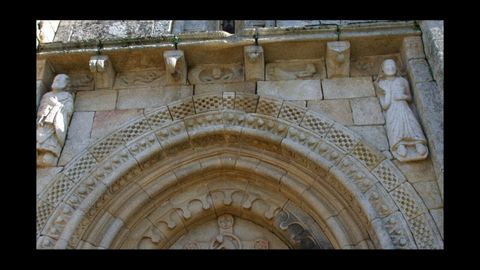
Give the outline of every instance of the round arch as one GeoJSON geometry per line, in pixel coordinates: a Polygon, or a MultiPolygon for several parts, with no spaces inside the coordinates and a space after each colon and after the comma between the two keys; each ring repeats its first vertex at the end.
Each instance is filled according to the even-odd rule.
{"type": "Polygon", "coordinates": [[[290,248],[441,248],[443,245],[434,226],[426,221],[427,209],[415,191],[393,163],[352,131],[323,115],[275,98],[231,92],[194,96],[168,104],[126,124],[91,146],[71,161],[37,198],[37,247],[42,248],[137,248],[142,243],[149,243],[150,247],[167,248],[195,226],[225,214],[248,220],[268,229],[290,248]]]}

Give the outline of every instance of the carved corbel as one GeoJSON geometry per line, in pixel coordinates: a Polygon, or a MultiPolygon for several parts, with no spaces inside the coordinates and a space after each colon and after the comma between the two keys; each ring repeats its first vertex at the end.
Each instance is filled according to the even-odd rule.
{"type": "Polygon", "coordinates": [[[327,78],[346,77],[350,76],[350,41],[336,41],[334,42],[328,42],[327,45],[326,59],[327,73],[327,78]]]}
{"type": "Polygon", "coordinates": [[[95,88],[97,89],[112,88],[114,81],[116,73],[110,60],[108,56],[103,55],[91,56],[89,63],[90,71],[94,74],[95,88]]]}
{"type": "Polygon", "coordinates": [[[166,84],[169,85],[182,85],[180,84],[187,85],[187,66],[184,54],[184,52],[180,50],[170,50],[163,53],[166,69],[166,84]]]}
{"type": "Polygon", "coordinates": [[[254,45],[250,46],[244,46],[244,53],[245,75],[245,81],[257,81],[261,80],[261,81],[265,80],[265,67],[263,47],[259,46],[254,45]]]}

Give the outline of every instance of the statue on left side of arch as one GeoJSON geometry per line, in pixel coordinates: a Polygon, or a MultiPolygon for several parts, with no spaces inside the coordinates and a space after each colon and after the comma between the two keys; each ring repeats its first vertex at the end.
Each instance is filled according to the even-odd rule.
{"type": "Polygon", "coordinates": [[[56,166],[59,157],[66,139],[68,125],[73,112],[73,96],[70,92],[71,82],[69,77],[64,74],[59,74],[54,79],[51,87],[53,91],[44,94],[40,102],[39,109],[37,115],[37,129],[36,133],[37,143],[36,149],[37,153],[37,167],[45,167],[56,166]]]}

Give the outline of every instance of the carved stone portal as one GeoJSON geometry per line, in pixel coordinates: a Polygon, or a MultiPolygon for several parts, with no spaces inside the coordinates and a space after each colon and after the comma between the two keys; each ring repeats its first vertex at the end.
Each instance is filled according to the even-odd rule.
{"type": "Polygon", "coordinates": [[[411,101],[411,96],[409,88],[409,84],[407,80],[397,75],[397,70],[395,61],[391,59],[387,59],[383,63],[375,85],[382,109],[385,111],[387,134],[390,145],[390,149],[394,157],[401,161],[412,161],[425,159],[428,154],[427,142],[419,124],[407,102],[411,101]]]}
{"type": "Polygon", "coordinates": [[[346,41],[337,41],[333,42],[328,42],[327,45],[326,59],[327,73],[328,78],[346,77],[350,77],[350,42],[346,41]]]}

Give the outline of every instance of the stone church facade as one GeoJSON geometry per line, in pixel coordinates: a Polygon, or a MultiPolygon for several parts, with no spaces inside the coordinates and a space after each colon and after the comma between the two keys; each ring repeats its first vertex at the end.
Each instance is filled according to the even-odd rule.
{"type": "Polygon", "coordinates": [[[37,192],[36,233],[38,249],[443,249],[443,21],[349,21],[343,20],[277,21],[195,21],[37,21],[37,192]]]}

